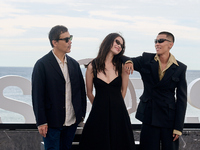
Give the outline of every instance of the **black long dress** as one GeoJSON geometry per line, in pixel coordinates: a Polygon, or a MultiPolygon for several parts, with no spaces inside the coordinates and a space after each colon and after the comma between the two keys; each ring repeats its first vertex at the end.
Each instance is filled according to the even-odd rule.
{"type": "Polygon", "coordinates": [[[109,84],[98,78],[94,74],[93,82],[95,87],[96,93],[91,111],[83,129],[82,136],[80,142],[79,149],[82,150],[136,150],[134,140],[133,133],[130,120],[121,92],[122,80],[121,76],[116,77],[114,80],[109,83],[109,84]]]}

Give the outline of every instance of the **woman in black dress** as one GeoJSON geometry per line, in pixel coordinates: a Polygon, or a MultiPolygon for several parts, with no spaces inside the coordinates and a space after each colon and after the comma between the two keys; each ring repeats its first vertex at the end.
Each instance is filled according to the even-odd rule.
{"type": "Polygon", "coordinates": [[[117,33],[112,33],[107,35],[101,44],[99,49],[98,56],[88,65],[86,73],[86,81],[87,95],[89,99],[92,104],[92,108],[83,130],[81,140],[79,146],[80,150],[134,150],[135,148],[133,133],[129,116],[124,101],[125,96],[128,84],[129,76],[125,71],[126,70],[122,67],[122,63],[120,58],[123,54],[125,49],[125,42],[123,37],[117,33]],[[93,84],[95,88],[95,97],[93,94],[93,84]]]}

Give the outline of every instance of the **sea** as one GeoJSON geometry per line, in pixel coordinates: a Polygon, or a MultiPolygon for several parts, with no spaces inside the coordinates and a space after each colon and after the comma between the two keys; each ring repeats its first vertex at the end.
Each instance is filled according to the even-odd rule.
{"type": "MultiPolygon", "coordinates": [[[[32,106],[31,95],[23,95],[23,94],[22,90],[18,87],[14,86],[9,86],[7,87],[1,91],[4,97],[18,101],[20,101],[28,104],[32,106]]],[[[31,76],[33,68],[31,67],[0,67],[0,81],[2,77],[10,75],[15,75],[23,77],[31,81],[31,76]]],[[[12,112],[5,110],[1,108],[1,99],[0,101],[0,118],[2,123],[14,123],[12,124],[18,123],[22,123],[24,122],[24,118],[22,115],[12,112]]],[[[185,122],[190,123],[196,123],[200,122],[200,109],[196,108],[188,103],[187,107],[186,116],[185,122]]],[[[186,75],[187,84],[189,85],[192,81],[198,78],[200,78],[200,70],[187,70],[186,75]]],[[[140,122],[136,119],[135,118],[135,113],[131,113],[133,114],[130,114],[131,122],[133,124],[139,124],[142,122],[140,122]]],[[[128,77],[131,78],[140,78],[140,77],[139,73],[135,72],[133,74],[128,77]]],[[[142,92],[140,91],[136,91],[136,96],[138,102],[139,100],[139,98],[142,92]]],[[[85,76],[85,68],[81,68],[83,76],[85,76]]]]}

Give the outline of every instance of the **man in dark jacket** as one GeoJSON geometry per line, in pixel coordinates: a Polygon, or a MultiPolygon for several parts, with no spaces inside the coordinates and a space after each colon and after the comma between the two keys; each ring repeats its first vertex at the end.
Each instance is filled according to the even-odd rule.
{"type": "Polygon", "coordinates": [[[70,150],[77,126],[81,122],[85,116],[86,110],[86,99],[85,86],[82,74],[78,62],[66,54],[70,52],[71,48],[72,35],[70,35],[67,28],[59,25],[52,28],[49,34],[49,39],[51,44],[53,48],[50,52],[37,61],[34,67],[32,75],[32,99],[33,107],[37,125],[39,132],[43,137],[44,141],[45,149],[66,150],[70,150]]]}
{"type": "MultiPolygon", "coordinates": [[[[165,150],[178,150],[179,144],[178,138],[182,133],[187,103],[187,95],[186,72],[187,66],[175,59],[175,58],[170,52],[174,42],[174,37],[171,33],[167,32],[160,32],[155,40],[156,54],[148,53],[143,53],[143,55],[135,58],[130,58],[133,63],[134,69],[140,73],[144,86],[144,90],[139,103],[136,114],[136,118],[142,122],[142,126],[140,138],[140,144],[142,150],[160,150],[161,146],[165,150]]],[[[126,67],[130,69],[131,64],[127,62],[126,67]]],[[[124,63],[129,58],[123,58],[124,63]]]]}

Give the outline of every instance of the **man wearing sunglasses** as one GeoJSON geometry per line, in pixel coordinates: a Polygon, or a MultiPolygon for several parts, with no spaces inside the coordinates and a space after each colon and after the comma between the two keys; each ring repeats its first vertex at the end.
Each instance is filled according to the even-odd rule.
{"type": "Polygon", "coordinates": [[[85,115],[86,111],[86,99],[85,86],[82,74],[78,62],[66,54],[70,52],[71,49],[72,39],[73,36],[69,34],[68,30],[66,27],[58,25],[52,28],[49,34],[50,43],[53,48],[50,52],[37,61],[34,67],[32,75],[32,102],[36,120],[36,124],[38,128],[39,132],[43,137],[45,149],[46,150],[52,149],[57,150],[70,150],[77,126],[83,119],[85,115]]]}
{"type": "Polygon", "coordinates": [[[127,63],[125,65],[129,73],[134,65],[134,69],[140,73],[144,86],[144,90],[139,103],[136,114],[136,118],[142,122],[142,127],[140,137],[140,145],[142,150],[178,150],[179,144],[179,137],[182,133],[187,103],[187,87],[185,75],[187,66],[175,59],[175,57],[170,53],[170,49],[171,49],[174,43],[174,37],[172,33],[166,32],[160,32],[155,40],[155,45],[156,53],[143,53],[142,56],[137,57],[133,58],[123,58],[123,61],[127,63]],[[133,63],[133,65],[130,63],[130,59],[133,63]]]}

